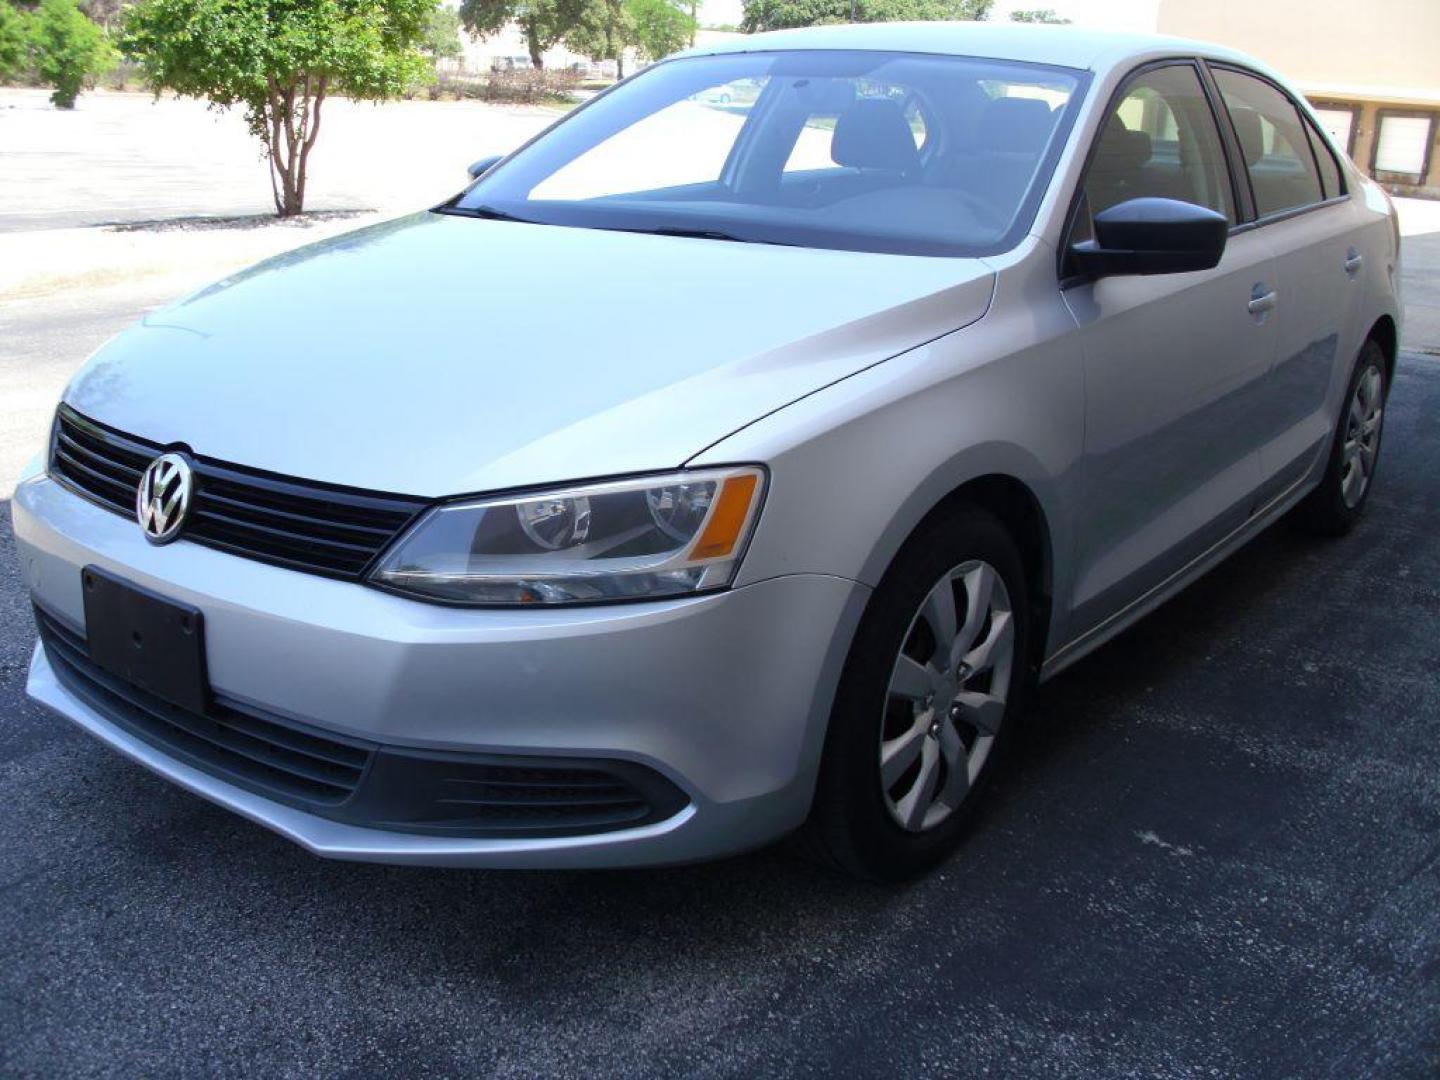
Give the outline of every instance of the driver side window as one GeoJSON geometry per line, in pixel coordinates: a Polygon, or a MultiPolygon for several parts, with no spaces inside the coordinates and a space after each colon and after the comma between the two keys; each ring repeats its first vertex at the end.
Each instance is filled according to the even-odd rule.
{"type": "Polygon", "coordinates": [[[1195,68],[1189,64],[1178,64],[1144,72],[1127,85],[1122,98],[1103,124],[1083,185],[1081,202],[1070,239],[1071,243],[1092,239],[1092,216],[1121,202],[1140,197],[1164,197],[1200,205],[1224,214],[1233,224],[1236,220],[1230,177],[1214,117],[1195,68]]]}

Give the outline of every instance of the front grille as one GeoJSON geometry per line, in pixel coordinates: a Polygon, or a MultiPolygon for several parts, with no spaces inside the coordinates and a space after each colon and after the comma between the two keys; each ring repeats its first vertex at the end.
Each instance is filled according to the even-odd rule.
{"type": "MultiPolygon", "coordinates": [[[[187,539],[239,555],[311,573],[356,579],[426,505],[423,500],[280,477],[203,457],[193,457],[195,488],[190,516],[181,535],[187,539]]],[[[50,457],[51,474],[95,503],[127,517],[134,516],[136,493],[142,470],[166,447],[101,425],[62,405],[57,416],[50,457]]]]}
{"type": "Polygon", "coordinates": [[[647,767],[624,761],[469,754],[388,746],[323,732],[214,694],[203,716],[177,707],[100,669],[90,658],[85,636],[37,605],[35,611],[41,639],[59,682],[114,724],[181,761],[235,785],[322,817],[364,827],[441,835],[500,838],[577,836],[645,825],[674,815],[688,803],[681,789],[647,767]]]}

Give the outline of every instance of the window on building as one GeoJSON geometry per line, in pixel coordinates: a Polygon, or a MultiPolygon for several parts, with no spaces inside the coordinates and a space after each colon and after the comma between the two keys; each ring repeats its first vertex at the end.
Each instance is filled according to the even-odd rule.
{"type": "Polygon", "coordinates": [[[1215,69],[1214,75],[1235,129],[1255,197],[1257,214],[1262,217],[1323,201],[1324,191],[1302,119],[1295,105],[1273,85],[1259,78],[1228,69],[1215,69]]]}
{"type": "Polygon", "coordinates": [[[1374,161],[1375,171],[1411,176],[1417,184],[1424,174],[1433,126],[1433,116],[1395,115],[1381,112],[1374,161]]]}

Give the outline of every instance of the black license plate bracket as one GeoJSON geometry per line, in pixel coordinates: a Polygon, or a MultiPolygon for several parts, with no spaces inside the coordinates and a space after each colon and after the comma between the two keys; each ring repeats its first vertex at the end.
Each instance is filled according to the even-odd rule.
{"type": "Polygon", "coordinates": [[[203,614],[197,608],[175,602],[91,565],[81,571],[88,651],[92,662],[108,673],[187,711],[203,714],[208,703],[209,691],[205,663],[203,614]]]}

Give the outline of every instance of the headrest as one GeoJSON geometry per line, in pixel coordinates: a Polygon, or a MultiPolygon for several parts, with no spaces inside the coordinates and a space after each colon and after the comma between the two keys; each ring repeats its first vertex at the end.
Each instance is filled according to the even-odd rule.
{"type": "Polygon", "coordinates": [[[886,99],[859,99],[838,118],[832,139],[831,155],[836,164],[847,167],[881,169],[899,172],[910,172],[919,167],[919,156],[914,136],[899,103],[886,99]]]}
{"type": "Polygon", "coordinates": [[[1054,115],[1044,101],[1032,98],[1002,97],[991,101],[982,112],[978,132],[978,148],[982,151],[1038,154],[1042,152],[1053,127],[1054,115]]]}
{"type": "Polygon", "coordinates": [[[1231,109],[1231,116],[1239,143],[1244,157],[1248,165],[1253,165],[1265,156],[1263,132],[1259,113],[1253,109],[1242,107],[1231,109]]]}
{"type": "Polygon", "coordinates": [[[1117,116],[1112,116],[1102,133],[1096,152],[1096,160],[1103,163],[1102,167],[1111,172],[1138,169],[1150,160],[1153,148],[1150,136],[1144,132],[1129,130],[1117,116]]]}

